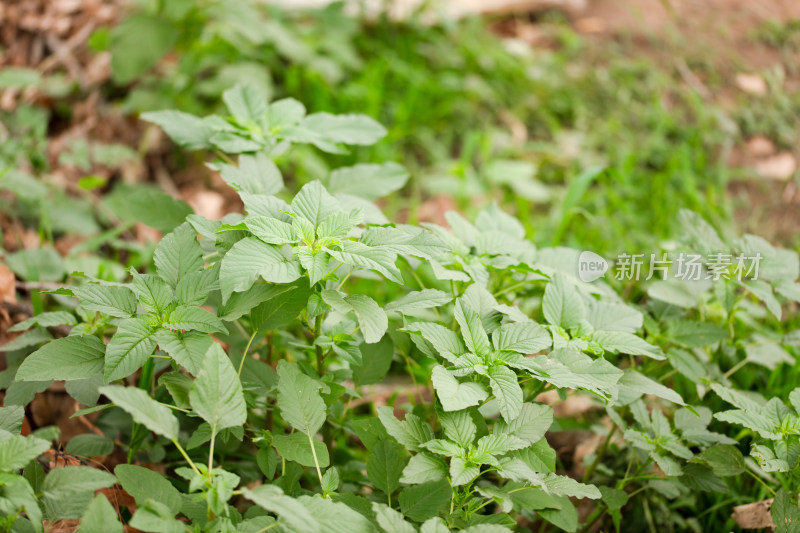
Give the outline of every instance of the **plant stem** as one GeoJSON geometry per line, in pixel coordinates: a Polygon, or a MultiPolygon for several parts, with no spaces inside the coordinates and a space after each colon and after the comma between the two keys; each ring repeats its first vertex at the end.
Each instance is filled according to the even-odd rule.
{"type": "MultiPolygon", "coordinates": [[[[321,378],[324,374],[324,356],[323,351],[321,346],[315,343],[316,362],[317,366],[317,370],[321,378]]],[[[315,318],[314,333],[314,338],[315,340],[320,337],[321,333],[322,319],[322,315],[320,314],[315,318]]]]}
{"type": "Polygon", "coordinates": [[[211,473],[213,466],[213,456],[215,444],[216,430],[216,425],[211,428],[211,436],[209,452],[208,461],[208,475],[210,479],[211,473]]]}
{"type": "Polygon", "coordinates": [[[741,361],[735,365],[724,374],[725,379],[726,378],[730,378],[732,375],[746,364],[747,364],[748,360],[747,358],[746,358],[741,361]]]}
{"type": "MultiPolygon", "coordinates": [[[[315,348],[317,371],[320,377],[324,376],[324,356],[322,348],[320,345],[315,343],[315,348]]],[[[326,422],[324,424],[321,430],[325,447],[330,451],[332,442],[330,430],[326,422]]],[[[323,314],[319,314],[315,319],[314,332],[314,340],[318,339],[321,334],[323,314]]]]}
{"type": "Polygon", "coordinates": [[[196,474],[200,475],[200,472],[185,450],[181,446],[175,438],[172,441],[173,444],[178,450],[196,474]]]}
{"type": "Polygon", "coordinates": [[[313,437],[312,437],[310,432],[306,432],[311,449],[313,458],[317,473],[321,485],[322,483],[322,476],[317,456],[315,448],[314,443],[313,437]]]}
{"type": "Polygon", "coordinates": [[[246,358],[251,345],[258,331],[257,327],[251,336],[247,344],[238,368],[237,374],[240,378],[243,367],[245,359],[246,358]]]}
{"type": "Polygon", "coordinates": [[[586,483],[590,478],[599,464],[602,458],[607,451],[614,433],[616,432],[617,426],[613,425],[606,438],[600,448],[597,452],[591,465],[587,469],[582,478],[582,482],[586,483]]]}
{"type": "MultiPolygon", "coordinates": [[[[273,418],[272,399],[268,397],[266,401],[267,406],[265,424],[267,429],[271,431],[273,427],[273,418]]],[[[271,331],[266,337],[267,342],[266,357],[266,363],[272,368],[273,342],[273,334],[271,331]]]]}
{"type": "Polygon", "coordinates": [[[764,487],[774,496],[776,494],[774,490],[770,487],[760,478],[750,470],[748,469],[747,468],[746,472],[757,481],[764,487]]]}

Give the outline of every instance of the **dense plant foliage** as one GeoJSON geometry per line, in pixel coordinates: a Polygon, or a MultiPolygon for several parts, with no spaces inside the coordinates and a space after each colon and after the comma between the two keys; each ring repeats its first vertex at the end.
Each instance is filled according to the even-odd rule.
{"type": "Polygon", "coordinates": [[[541,522],[541,529],[587,530],[597,523],[633,532],[657,524],[673,531],[702,528],[689,511],[703,495],[729,493],[775,496],[771,514],[778,531],[793,531],[800,516],[796,498],[800,443],[800,389],[795,389],[797,332],[785,331],[780,318],[800,300],[797,254],[753,236],[723,238],[697,214],[683,210],[677,218],[683,240],[667,253],[757,254],[761,259],[757,280],[737,277],[734,264],[714,269],[706,264],[700,281],[683,281],[675,274],[646,282],[582,281],[578,273],[580,251],[564,247],[538,248],[527,238],[524,225],[492,203],[471,222],[453,210],[445,214],[449,229],[435,224],[407,225],[389,221],[375,201],[403,187],[409,174],[395,162],[342,167],[287,194],[275,157],[306,143],[331,154],[378,142],[387,132],[368,116],[308,113],[302,103],[288,98],[269,103],[257,85],[237,85],[222,94],[229,114],[200,117],[174,110],[144,114],[186,149],[219,153],[211,165],[240,196],[246,210],[213,221],[194,214],[163,212],[169,231],[155,249],[149,274],[131,269],[129,281],[75,272],[74,283],[41,294],[56,306],[13,327],[26,332],[5,346],[9,368],[2,373],[6,405],[0,408],[0,524],[8,531],[42,531],[42,519],[83,518],[79,531],[122,531],[120,518],[141,531],[386,531],[504,531],[541,522]],[[84,464],[45,471],[37,459],[58,437],[46,428],[21,437],[25,404],[56,380],[66,380],[66,391],[85,407],[74,416],[92,416],[99,433],[73,438],[67,452],[86,459],[121,449],[128,459],[111,473],[84,464]],[[590,430],[597,446],[581,460],[582,477],[574,479],[545,436],[551,430],[579,425],[590,430]],[[408,387],[381,401],[370,390],[391,372],[412,378],[408,387]],[[122,518],[98,491],[118,484],[133,498],[122,518]],[[577,419],[553,414],[573,397],[589,397],[594,408],[577,419]],[[163,462],[163,475],[137,464],[163,462]],[[67,336],[51,338],[57,326],[72,326],[67,336]],[[752,389],[776,391],[767,398],[752,389]],[[783,364],[793,371],[770,373],[783,364]],[[739,380],[743,366],[753,370],[739,380]]]}

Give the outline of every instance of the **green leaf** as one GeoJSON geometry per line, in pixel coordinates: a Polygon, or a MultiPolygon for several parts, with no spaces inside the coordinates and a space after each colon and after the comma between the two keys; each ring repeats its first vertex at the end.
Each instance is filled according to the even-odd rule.
{"type": "Polygon", "coordinates": [[[416,484],[439,480],[444,478],[448,472],[446,463],[439,458],[424,452],[420,452],[411,457],[408,463],[405,467],[400,482],[407,484],[416,484]]]}
{"type": "Polygon", "coordinates": [[[547,405],[534,403],[524,403],[521,408],[518,416],[507,422],[499,421],[496,423],[494,431],[517,437],[531,445],[541,440],[552,425],[553,421],[553,411],[551,407],[547,405]]]}
{"type": "MultiPolygon", "coordinates": [[[[747,290],[757,297],[778,320],[781,320],[782,312],[781,304],[777,299],[773,291],[773,287],[765,281],[760,279],[756,280],[749,280],[745,283],[741,283],[747,290]]],[[[762,268],[761,275],[764,275],[762,268]]]]}
{"type": "Polygon", "coordinates": [[[388,495],[390,495],[400,487],[400,478],[408,461],[408,457],[403,447],[391,440],[381,440],[369,450],[367,462],[367,476],[374,486],[388,495]]]}
{"type": "Polygon", "coordinates": [[[263,148],[262,143],[253,140],[243,132],[236,131],[218,130],[213,133],[209,140],[211,145],[220,151],[228,153],[236,153],[255,152],[263,148]]]}
{"type": "Polygon", "coordinates": [[[659,348],[630,333],[619,331],[596,331],[591,335],[591,340],[595,341],[605,350],[626,354],[647,356],[657,360],[664,360],[665,356],[661,354],[659,348]]]}
{"type": "Polygon", "coordinates": [[[75,318],[71,313],[64,311],[57,311],[53,312],[46,312],[29,318],[7,329],[11,332],[25,331],[33,327],[49,327],[61,325],[75,325],[77,322],[75,318]]]}
{"type": "Polygon", "coordinates": [[[577,326],[586,316],[585,304],[578,291],[563,275],[556,273],[546,287],[544,295],[542,307],[544,315],[548,323],[567,329],[577,326]]]}
{"type": "Polygon", "coordinates": [[[295,255],[299,261],[303,268],[307,269],[310,284],[313,286],[324,277],[328,270],[329,256],[327,252],[321,249],[312,249],[308,247],[303,247],[295,250],[295,255]]]}
{"type": "Polygon", "coordinates": [[[449,508],[450,503],[452,496],[452,490],[448,481],[443,479],[436,481],[432,481],[406,488],[401,491],[398,497],[401,509],[404,515],[413,520],[418,522],[422,522],[437,515],[449,508]]]}
{"type": "Polygon", "coordinates": [[[398,299],[389,302],[383,307],[387,311],[395,311],[406,314],[418,310],[428,309],[438,307],[446,304],[452,301],[452,296],[442,291],[434,289],[424,289],[421,291],[412,291],[398,299]]]}
{"type": "Polygon", "coordinates": [[[678,280],[656,280],[648,287],[647,292],[649,297],[679,307],[689,309],[698,306],[698,295],[689,282],[678,280]]]}
{"type": "Polygon", "coordinates": [[[679,372],[694,382],[698,382],[702,379],[707,379],[709,373],[704,366],[693,353],[679,348],[671,348],[666,354],[667,358],[672,366],[679,372]]]}
{"type": "Polygon", "coordinates": [[[147,113],[143,113],[138,117],[147,122],[151,122],[160,126],[164,129],[173,141],[182,146],[191,150],[198,150],[208,147],[208,140],[213,133],[209,125],[202,119],[193,115],[179,111],[168,110],[166,111],[151,111],[147,113]]]}
{"type": "Polygon", "coordinates": [[[152,470],[139,466],[127,464],[121,464],[116,466],[114,471],[123,489],[135,499],[138,505],[144,505],[150,499],[157,501],[164,505],[175,515],[180,511],[182,504],[181,494],[164,476],[152,470]]]}
{"type": "Polygon", "coordinates": [[[384,336],[381,340],[373,344],[364,344],[357,348],[361,353],[361,365],[351,365],[354,383],[358,386],[380,383],[389,371],[394,355],[394,344],[390,336],[384,336]]]}
{"type": "Polygon", "coordinates": [[[433,432],[429,425],[417,416],[411,413],[407,413],[403,422],[394,417],[393,408],[386,406],[382,406],[378,408],[378,417],[389,435],[390,435],[407,449],[413,451],[418,451],[420,445],[434,438],[433,432]]]}
{"type": "Polygon", "coordinates": [[[207,299],[212,289],[217,288],[218,282],[219,262],[212,267],[208,269],[190,273],[181,278],[176,287],[175,294],[178,302],[184,305],[195,306],[202,305],[207,299]]]}
{"type": "Polygon", "coordinates": [[[561,388],[580,388],[595,392],[599,395],[607,397],[616,391],[618,381],[623,375],[623,371],[619,369],[604,359],[593,359],[578,351],[570,349],[558,349],[550,353],[547,357],[541,356],[534,358],[534,362],[538,364],[542,371],[546,373],[546,377],[541,378],[561,388]]]}
{"type": "Polygon", "coordinates": [[[435,439],[423,444],[424,447],[433,453],[447,457],[463,456],[464,449],[454,442],[444,439],[435,439]]]}
{"type": "Polygon", "coordinates": [[[590,300],[587,310],[587,320],[591,323],[595,330],[610,331],[620,331],[630,333],[635,333],[642,327],[643,321],[643,316],[641,312],[630,306],[624,304],[607,302],[595,300],[590,300]]]}
{"type": "MultiPolygon", "coordinates": [[[[116,84],[123,85],[132,81],[157,64],[160,60],[172,47],[178,36],[172,23],[165,18],[140,12],[124,18],[111,32],[109,48],[111,52],[111,67],[113,80],[116,84]]],[[[170,135],[180,143],[180,135],[173,135],[172,128],[165,127],[170,135]]],[[[145,113],[142,118],[158,123],[158,121],[147,118],[145,113]]],[[[161,111],[161,114],[178,112],[161,111]]],[[[185,133],[189,134],[192,130],[187,128],[185,133]]]]}
{"type": "Polygon", "coordinates": [[[131,415],[134,421],[145,426],[152,431],[174,441],[178,438],[179,425],[178,421],[169,408],[153,400],[144,390],[134,387],[111,386],[100,387],[100,392],[106,396],[116,405],[131,415]]]}
{"type": "Polygon", "coordinates": [[[321,488],[324,494],[328,494],[336,492],[338,490],[340,483],[340,479],[338,471],[335,467],[331,467],[323,475],[321,482],[321,488]]]}
{"type": "Polygon", "coordinates": [[[460,383],[450,372],[441,365],[436,365],[432,371],[432,382],[444,410],[447,411],[456,411],[478,404],[487,398],[488,394],[481,384],[470,382],[460,383]]]}
{"type": "Polygon", "coordinates": [[[77,435],[69,440],[66,447],[65,451],[69,454],[86,457],[92,457],[108,455],[113,451],[114,446],[114,442],[109,438],[95,434],[89,433],[77,435]]]}
{"type": "Polygon", "coordinates": [[[470,464],[460,457],[452,457],[450,463],[450,467],[449,471],[451,483],[454,487],[464,485],[479,476],[480,468],[476,465],[470,464]]]}
{"type": "Polygon", "coordinates": [[[427,341],[446,359],[453,362],[460,356],[468,352],[466,347],[459,336],[454,332],[439,324],[420,322],[415,322],[406,326],[405,331],[412,332],[417,332],[427,341]]]}
{"type": "Polygon", "coordinates": [[[544,437],[531,446],[521,449],[512,451],[509,456],[520,460],[535,472],[555,472],[556,456],[555,450],[550,446],[544,437]]]}
{"type": "Polygon", "coordinates": [[[473,353],[479,356],[483,356],[488,354],[492,351],[487,334],[482,323],[480,315],[461,299],[456,304],[454,312],[455,318],[461,329],[461,334],[465,342],[468,349],[473,353]]]}
{"type": "Polygon", "coordinates": [[[576,481],[570,477],[557,475],[550,473],[545,478],[545,487],[552,493],[563,496],[580,498],[601,499],[601,494],[598,488],[593,485],[584,484],[576,481]]]}
{"type": "Polygon", "coordinates": [[[169,315],[163,326],[166,328],[174,330],[193,330],[209,334],[214,333],[228,333],[227,329],[219,318],[212,313],[200,307],[182,306],[177,306],[169,315]]]}
{"type": "Polygon", "coordinates": [[[46,476],[43,487],[45,508],[48,516],[52,518],[79,518],[89,506],[96,490],[110,487],[116,483],[115,476],[98,469],[82,466],[67,466],[53,469],[46,476]]]}
{"type": "Polygon", "coordinates": [[[679,481],[688,487],[696,491],[710,491],[724,493],[729,490],[727,484],[713,473],[711,469],[703,465],[695,463],[689,463],[680,468],[675,462],[676,470],[675,474],[671,472],[664,466],[663,459],[670,459],[663,457],[659,458],[656,454],[652,454],[657,463],[667,475],[679,475],[682,468],[682,474],[679,481]]]}
{"type": "Polygon", "coordinates": [[[381,529],[384,533],[416,533],[415,527],[403,519],[403,515],[385,504],[376,502],[372,502],[371,512],[381,529]]]}
{"type": "Polygon", "coordinates": [[[279,131],[284,128],[296,125],[306,114],[306,109],[302,103],[292,98],[284,98],[273,102],[268,105],[267,114],[265,118],[271,132],[272,131],[279,131]]]}
{"type": "Polygon", "coordinates": [[[174,298],[174,294],[172,288],[161,278],[157,276],[148,274],[142,274],[132,271],[133,277],[133,285],[138,297],[139,303],[148,311],[160,314],[171,304],[174,298]]]}
{"type": "MultiPolygon", "coordinates": [[[[308,496],[299,496],[298,500],[311,513],[322,526],[323,533],[374,533],[375,529],[370,520],[359,512],[351,508],[343,502],[335,502],[320,495],[308,496]]],[[[307,529],[297,530],[297,533],[306,533],[307,529]]]]}
{"type": "Polygon", "coordinates": [[[290,283],[301,277],[299,265],[293,261],[288,260],[276,247],[264,243],[255,236],[239,240],[223,258],[220,273],[220,289],[222,293],[223,303],[227,302],[231,294],[248,290],[260,276],[266,281],[274,283],[290,283]]]}
{"type": "Polygon", "coordinates": [[[507,367],[498,365],[494,365],[488,369],[488,375],[492,391],[497,400],[501,414],[505,421],[508,422],[516,418],[520,413],[523,403],[523,398],[522,391],[515,373],[507,367]]]}
{"type": "Polygon", "coordinates": [[[543,327],[531,321],[532,322],[521,322],[505,324],[493,332],[492,339],[496,350],[507,350],[525,354],[531,354],[536,353],[551,346],[552,340],[550,333],[543,327]]]}
{"type": "Polygon", "coordinates": [[[775,528],[775,533],[796,533],[800,532],[800,509],[798,505],[797,499],[784,489],[780,489],[776,494],[771,507],[770,512],[775,528]]]}
{"type": "Polygon", "coordinates": [[[345,238],[355,227],[363,222],[364,216],[362,209],[355,209],[350,212],[340,212],[331,214],[320,223],[316,230],[316,236],[317,240],[330,239],[340,240],[345,238]]]}
{"type": "Polygon", "coordinates": [[[681,396],[675,391],[660,384],[632,369],[629,368],[624,371],[624,374],[618,383],[621,388],[626,388],[633,393],[630,400],[627,394],[623,400],[622,399],[623,395],[621,390],[621,400],[626,403],[634,400],[642,395],[649,394],[654,395],[679,405],[686,405],[681,396]]]}
{"type": "Polygon", "coordinates": [[[230,112],[239,124],[246,125],[249,123],[258,123],[267,110],[267,95],[256,85],[252,83],[242,84],[240,83],[222,93],[222,99],[230,112]]]}
{"type": "Polygon", "coordinates": [[[0,407],[0,430],[6,431],[13,434],[20,434],[25,414],[25,406],[6,406],[4,407],[0,407]]]}
{"type": "Polygon", "coordinates": [[[321,294],[326,303],[339,313],[346,314],[352,311],[356,316],[366,343],[376,343],[381,340],[388,327],[388,319],[383,309],[370,297],[362,294],[349,295],[345,296],[336,290],[326,289],[321,294]]]}
{"type": "MultiPolygon", "coordinates": [[[[472,446],[477,432],[477,427],[472,417],[472,413],[468,410],[463,411],[445,412],[440,415],[440,421],[446,437],[466,449],[472,446]]],[[[433,437],[432,433],[427,439],[421,440],[420,444],[431,440],[433,437]]]]}
{"type": "Polygon", "coordinates": [[[326,417],[326,407],[319,393],[319,384],[301,372],[297,365],[281,360],[278,365],[277,370],[279,378],[278,387],[278,397],[277,402],[283,418],[297,430],[310,435],[316,434],[322,426],[326,417]]]}
{"type": "Polygon", "coordinates": [[[14,253],[6,253],[4,259],[9,268],[22,279],[26,281],[60,281],[66,273],[64,262],[58,253],[51,248],[33,248],[31,249],[23,249],[14,253]]]}
{"type": "Polygon", "coordinates": [[[146,316],[125,319],[119,325],[116,333],[106,347],[104,378],[106,383],[129,376],[141,367],[153,353],[157,344],[154,334],[156,332],[149,326],[146,316]]]}
{"type": "Polygon", "coordinates": [[[703,322],[689,321],[674,321],[669,324],[666,333],[667,338],[676,343],[689,348],[709,346],[725,339],[728,337],[728,332],[715,324],[703,322]]]}
{"type": "Polygon", "coordinates": [[[296,243],[300,240],[296,229],[293,225],[277,219],[264,216],[248,217],[244,222],[250,232],[263,241],[270,244],[280,245],[296,243]]]}
{"type": "Polygon", "coordinates": [[[291,205],[292,210],[298,215],[309,221],[315,229],[327,218],[334,213],[342,211],[341,205],[325,188],[317,179],[304,185],[293,199],[291,205]]]}
{"type": "Polygon", "coordinates": [[[301,123],[301,127],[308,131],[314,132],[326,140],[336,143],[341,143],[355,145],[372,145],[386,135],[387,131],[383,126],[371,118],[364,115],[355,114],[333,115],[325,112],[308,115],[301,123]]]}
{"type": "Polygon", "coordinates": [[[98,495],[92,501],[81,518],[77,533],[123,533],[123,526],[119,521],[117,513],[111,505],[106,497],[102,495],[98,495]]]}
{"type": "Polygon", "coordinates": [[[164,233],[170,232],[185,221],[188,215],[193,214],[193,210],[186,202],[176,199],[153,186],[144,184],[132,185],[126,185],[122,184],[115,187],[112,192],[104,197],[105,206],[123,222],[132,223],[140,222],[164,233]]]}
{"type": "Polygon", "coordinates": [[[185,528],[184,523],[174,517],[176,515],[162,502],[151,499],[144,503],[144,505],[138,506],[136,511],[128,524],[132,527],[141,530],[162,533],[185,533],[185,528]]]}
{"type": "Polygon", "coordinates": [[[714,473],[719,476],[732,476],[742,474],[745,470],[745,463],[741,452],[736,447],[731,445],[718,444],[705,449],[703,452],[696,456],[695,460],[702,463],[711,468],[714,473]]]}
{"type": "Polygon", "coordinates": [[[305,280],[300,280],[292,286],[282,288],[285,290],[273,298],[263,302],[252,309],[250,315],[252,327],[257,328],[260,332],[264,333],[282,328],[294,322],[305,308],[311,292],[305,280]]]}
{"type": "Polygon", "coordinates": [[[790,365],[794,364],[795,360],[789,353],[776,343],[763,338],[755,338],[756,342],[764,342],[745,346],[746,359],[751,362],[755,363],[773,370],[777,368],[780,364],[785,363],[790,365]]]}
{"type": "Polygon", "coordinates": [[[279,517],[278,523],[293,532],[321,533],[323,529],[320,523],[305,506],[295,499],[284,495],[279,487],[272,485],[262,485],[252,489],[242,488],[242,495],[265,509],[275,514],[279,517]]]}
{"type": "Polygon", "coordinates": [[[192,375],[196,375],[200,370],[206,354],[213,341],[209,335],[201,332],[192,331],[182,332],[172,331],[163,329],[156,332],[155,336],[157,340],[159,347],[166,352],[179,364],[188,370],[192,375]]]}
{"type": "Polygon", "coordinates": [[[74,293],[79,299],[82,307],[118,318],[128,318],[135,314],[137,310],[136,296],[129,288],[120,286],[113,286],[90,284],[79,287],[72,288],[74,293]]]}
{"type": "Polygon", "coordinates": [[[239,156],[238,167],[226,164],[220,164],[215,166],[219,171],[222,178],[235,190],[241,193],[246,193],[262,195],[275,195],[285,186],[280,171],[273,161],[264,152],[259,152],[254,155],[243,154],[239,156]]]}
{"type": "Polygon", "coordinates": [[[175,406],[185,409],[190,409],[190,405],[188,396],[193,380],[186,375],[177,371],[162,374],[158,380],[159,386],[164,385],[175,402],[175,406]]]}
{"type": "Polygon", "coordinates": [[[304,466],[311,467],[315,467],[314,453],[316,453],[316,458],[321,468],[329,466],[330,460],[328,451],[324,443],[319,441],[315,438],[310,439],[314,444],[314,452],[312,453],[311,446],[307,434],[297,432],[289,435],[273,435],[273,444],[281,456],[287,460],[294,461],[304,466]]]}
{"type": "Polygon", "coordinates": [[[499,433],[493,433],[479,438],[475,452],[472,458],[473,462],[493,462],[493,456],[499,456],[515,450],[519,450],[528,446],[528,443],[518,438],[511,435],[499,433]]]}
{"type": "Polygon", "coordinates": [[[24,437],[20,435],[13,435],[4,431],[0,431],[0,471],[9,472],[22,468],[50,448],[50,442],[33,437],[24,437]]]}
{"type": "Polygon", "coordinates": [[[26,357],[17,371],[15,380],[22,381],[72,380],[90,378],[103,371],[106,347],[97,337],[89,336],[71,336],[51,341],[35,352],[26,357]]]}
{"type": "Polygon", "coordinates": [[[331,194],[344,193],[373,201],[397,191],[405,185],[409,177],[408,171],[401,165],[391,162],[380,164],[361,164],[350,167],[338,168],[332,172],[327,182],[327,189],[331,194]]]}
{"type": "MultiPolygon", "coordinates": [[[[398,228],[373,226],[366,229],[360,237],[360,242],[371,247],[384,248],[395,253],[415,256],[430,260],[446,251],[446,245],[432,232],[425,229],[411,226],[402,226],[398,228]]],[[[430,265],[434,266],[437,264],[434,260],[430,265]]],[[[466,273],[458,272],[462,275],[466,277],[466,273]]]]}
{"type": "Polygon", "coordinates": [[[218,310],[219,316],[223,321],[234,321],[249,313],[257,306],[272,299],[282,295],[287,292],[296,290],[295,286],[277,286],[273,285],[259,284],[244,292],[233,294],[224,305],[220,306],[218,310]]]}
{"type": "Polygon", "coordinates": [[[246,422],[247,414],[242,388],[238,375],[227,355],[219,344],[213,343],[207,353],[202,366],[189,392],[189,399],[193,410],[211,426],[214,433],[225,428],[241,426],[246,422]]]}
{"type": "Polygon", "coordinates": [[[204,267],[202,247],[198,241],[196,233],[189,223],[184,222],[169,233],[160,241],[154,252],[154,261],[157,268],[158,275],[173,287],[177,287],[180,281],[190,274],[201,271],[204,267]]]}
{"type": "Polygon", "coordinates": [[[403,284],[402,276],[395,264],[397,257],[396,253],[385,248],[377,247],[370,247],[360,242],[350,241],[342,241],[340,250],[327,249],[328,253],[337,260],[345,264],[357,267],[376,271],[386,277],[386,278],[399,284],[403,284]]]}

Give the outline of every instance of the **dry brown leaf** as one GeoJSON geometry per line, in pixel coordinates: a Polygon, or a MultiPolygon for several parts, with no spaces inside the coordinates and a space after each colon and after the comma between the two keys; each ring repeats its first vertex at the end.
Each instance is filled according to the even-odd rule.
{"type": "Polygon", "coordinates": [[[46,523],[45,530],[48,533],[72,533],[76,532],[80,523],[80,519],[64,519],[46,523]]]}
{"type": "Polygon", "coordinates": [[[746,151],[748,155],[758,158],[767,157],[775,154],[776,150],[774,142],[764,136],[758,135],[748,140],[746,146],[746,151]]]}
{"type": "Polygon", "coordinates": [[[733,511],[732,516],[739,526],[744,529],[756,529],[769,528],[773,526],[773,522],[770,512],[773,499],[769,499],[744,505],[736,506],[733,511]]]}
{"type": "Polygon", "coordinates": [[[597,34],[604,33],[607,28],[604,20],[598,17],[586,17],[578,19],[575,23],[575,28],[579,33],[590,34],[597,34]]]}
{"type": "Polygon", "coordinates": [[[455,201],[450,196],[444,195],[438,195],[430,199],[426,200],[419,206],[418,213],[418,217],[420,221],[432,222],[444,226],[448,226],[447,222],[444,216],[445,212],[456,209],[455,201]]]}
{"type": "Polygon", "coordinates": [[[755,168],[759,175],[766,179],[784,181],[789,180],[797,170],[797,162],[794,156],[788,152],[782,152],[776,155],[760,161],[755,164],[755,168]]]}
{"type": "Polygon", "coordinates": [[[193,209],[195,213],[209,220],[220,220],[224,215],[225,200],[222,195],[214,191],[204,190],[195,190],[191,191],[184,191],[184,198],[193,209]]]}
{"type": "Polygon", "coordinates": [[[0,264],[0,303],[9,303],[14,304],[17,302],[15,288],[15,277],[12,271],[4,264],[0,264]]]}
{"type": "Polygon", "coordinates": [[[735,82],[739,89],[747,93],[760,96],[767,94],[767,85],[763,77],[756,74],[738,73],[735,77],[735,82]]]}

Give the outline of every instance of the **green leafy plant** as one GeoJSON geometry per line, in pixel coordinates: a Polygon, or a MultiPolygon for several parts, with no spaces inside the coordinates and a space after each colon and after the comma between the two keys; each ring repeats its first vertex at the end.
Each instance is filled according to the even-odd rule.
{"type": "Polygon", "coordinates": [[[760,281],[719,275],[695,286],[673,278],[629,285],[623,298],[609,281],[583,282],[577,275],[578,251],[562,247],[538,248],[526,238],[525,226],[492,203],[471,222],[455,212],[446,213],[448,226],[391,224],[374,201],[403,187],[409,175],[396,163],[346,166],[287,195],[275,158],[298,143],[340,154],[348,146],[376,143],[386,131],[361,115],[307,114],[301,103],[288,99],[269,103],[256,87],[242,84],[223,93],[230,115],[200,118],[173,110],[145,114],[186,148],[216,151],[220,158],[210,164],[239,195],[246,211],[211,221],[193,213],[174,225],[154,249],[151,274],[130,270],[130,281],[90,278],[42,294],[65,308],[36,315],[14,327],[26,332],[8,345],[5,405],[0,410],[0,502],[7,531],[42,530],[42,519],[82,518],[81,531],[103,523],[104,531],[121,530],[121,520],[142,531],[357,531],[490,532],[536,527],[575,531],[601,522],[621,531],[669,523],[696,530],[701,524],[682,507],[690,500],[727,492],[732,484],[752,501],[774,492],[772,516],[778,530],[789,530],[798,511],[796,492],[799,388],[788,378],[777,391],[786,395],[765,400],[734,381],[749,361],[768,371],[795,361],[783,346],[797,346],[796,332],[765,339],[759,320],[782,332],[783,308],[797,299],[798,257],[755,237],[724,240],[695,213],[681,212],[685,249],[704,252],[758,251],[765,257],[760,281]],[[40,428],[34,435],[20,436],[25,404],[56,380],[64,380],[67,393],[85,406],[75,416],[93,416],[101,434],[70,441],[71,453],[88,458],[118,448],[127,459],[110,474],[83,464],[44,472],[37,458],[59,437],[40,428]],[[547,437],[570,426],[588,428],[598,445],[578,461],[582,475],[568,468],[547,437]],[[414,391],[380,402],[369,390],[390,375],[409,377],[414,391]],[[119,515],[96,490],[117,484],[136,502],[119,515]],[[557,411],[572,398],[588,398],[594,409],[573,418],[557,411]],[[164,463],[165,476],[139,465],[149,460],[164,463]],[[71,326],[69,334],[52,340],[54,326],[71,326]],[[736,408],[727,411],[711,392],[736,408]]]}

